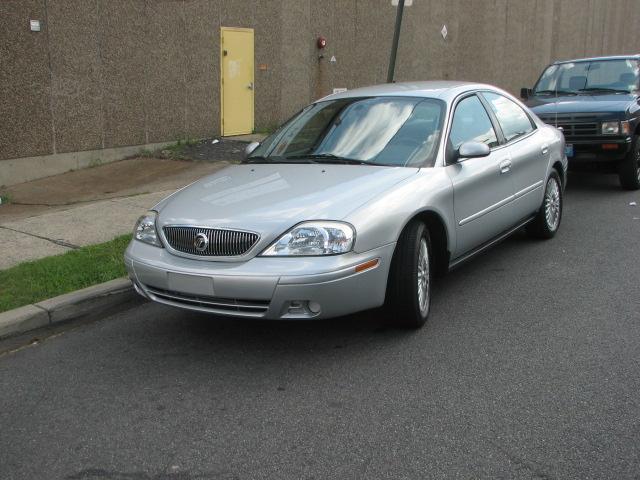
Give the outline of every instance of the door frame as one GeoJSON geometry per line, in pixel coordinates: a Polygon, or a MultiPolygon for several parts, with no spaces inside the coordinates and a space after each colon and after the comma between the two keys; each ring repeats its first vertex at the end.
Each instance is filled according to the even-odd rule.
{"type": "Polygon", "coordinates": [[[255,56],[255,33],[253,28],[233,27],[224,27],[220,26],[220,39],[219,43],[220,47],[219,53],[220,63],[220,135],[224,137],[224,46],[223,42],[224,36],[224,32],[247,32],[252,34],[254,58],[253,59],[253,67],[251,73],[251,82],[253,83],[254,87],[251,92],[252,99],[251,106],[251,134],[255,128],[255,56]]]}

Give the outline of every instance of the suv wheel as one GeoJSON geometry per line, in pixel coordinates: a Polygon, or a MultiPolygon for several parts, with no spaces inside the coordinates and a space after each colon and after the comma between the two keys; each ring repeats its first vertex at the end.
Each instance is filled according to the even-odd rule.
{"type": "Polygon", "coordinates": [[[636,190],[640,189],[640,138],[636,135],[633,140],[632,147],[626,157],[620,164],[618,168],[619,170],[619,177],[622,187],[628,190],[636,190]]]}
{"type": "Polygon", "coordinates": [[[407,328],[418,328],[425,324],[429,314],[431,301],[432,263],[432,251],[429,232],[425,224],[419,221],[414,221],[407,226],[401,235],[395,249],[389,273],[385,306],[385,316],[392,325],[407,328]]]}
{"type": "Polygon", "coordinates": [[[562,216],[563,204],[563,199],[562,184],[558,172],[554,169],[548,178],[545,190],[543,202],[533,221],[527,225],[526,229],[527,233],[536,238],[548,239],[553,237],[559,228],[562,216]]]}

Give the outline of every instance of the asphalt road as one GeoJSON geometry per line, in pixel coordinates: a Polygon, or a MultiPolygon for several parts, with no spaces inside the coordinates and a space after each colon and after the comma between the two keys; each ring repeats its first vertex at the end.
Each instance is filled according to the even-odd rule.
{"type": "Polygon", "coordinates": [[[388,478],[623,479],[640,478],[640,210],[640,193],[620,191],[615,177],[573,176],[566,195],[565,214],[558,237],[543,243],[519,234],[450,274],[437,285],[429,324],[416,333],[388,329],[368,314],[322,322],[290,323],[222,320],[148,304],[106,319],[75,327],[33,345],[0,355],[0,479],[138,480],[388,478]]]}

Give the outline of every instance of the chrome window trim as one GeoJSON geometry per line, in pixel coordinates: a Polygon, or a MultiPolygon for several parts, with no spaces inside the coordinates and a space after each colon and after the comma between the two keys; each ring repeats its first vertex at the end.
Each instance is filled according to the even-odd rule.
{"type": "Polygon", "coordinates": [[[490,93],[501,96],[509,100],[516,105],[521,108],[529,120],[529,121],[533,130],[525,135],[519,136],[514,138],[509,141],[506,141],[506,137],[504,137],[504,132],[502,132],[502,127],[499,123],[499,121],[495,112],[492,112],[498,125],[501,130],[502,136],[505,140],[497,149],[517,143],[517,142],[530,136],[536,132],[539,128],[537,122],[535,122],[530,113],[525,105],[510,98],[501,93],[487,89],[482,90],[478,90],[478,92],[483,98],[487,103],[491,103],[488,99],[484,98],[483,93],[490,93]]]}
{"type": "MultiPolygon", "coordinates": [[[[452,124],[453,117],[458,104],[465,99],[474,96],[479,100],[487,115],[494,131],[497,140],[500,141],[499,135],[491,115],[487,110],[482,100],[478,95],[481,90],[469,90],[459,94],[452,102],[447,121],[447,126],[445,134],[442,138],[444,151],[443,158],[443,166],[445,167],[461,162],[448,163],[447,158],[447,152],[452,124]]],[[[493,152],[505,145],[503,144],[499,144],[494,147],[490,147],[490,151],[493,152]]],[[[472,159],[466,159],[461,161],[464,162],[472,159]]]]}

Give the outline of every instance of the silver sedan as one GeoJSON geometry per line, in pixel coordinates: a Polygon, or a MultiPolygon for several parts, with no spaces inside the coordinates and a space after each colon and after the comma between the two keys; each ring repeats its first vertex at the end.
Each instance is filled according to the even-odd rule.
{"type": "Polygon", "coordinates": [[[139,220],[125,256],[127,270],[138,292],[148,299],[172,306],[227,316],[275,319],[312,319],[333,317],[383,306],[390,323],[407,327],[419,327],[429,318],[433,279],[523,227],[534,237],[552,238],[561,222],[567,163],[562,132],[541,122],[527,107],[506,92],[488,85],[457,82],[421,82],[391,84],[357,89],[323,98],[303,109],[263,142],[249,145],[245,161],[200,180],[163,200],[139,220]]]}

